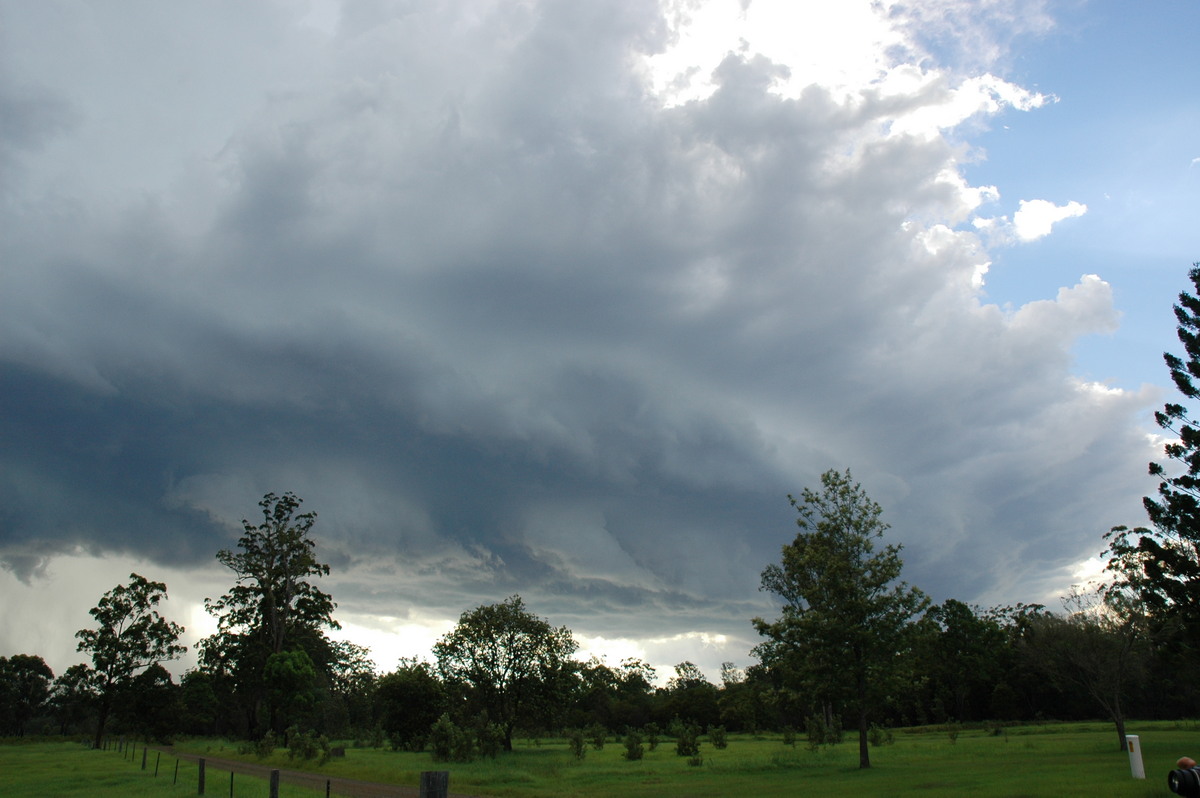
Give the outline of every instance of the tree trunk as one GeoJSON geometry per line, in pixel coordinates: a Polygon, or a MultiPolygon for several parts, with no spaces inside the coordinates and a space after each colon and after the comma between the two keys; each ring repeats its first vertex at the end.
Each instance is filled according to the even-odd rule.
{"type": "Polygon", "coordinates": [[[866,769],[870,768],[869,750],[868,743],[868,713],[864,704],[859,710],[859,716],[858,720],[860,769],[866,769]]]}
{"type": "Polygon", "coordinates": [[[858,704],[858,721],[860,769],[870,769],[870,764],[868,741],[868,723],[867,684],[866,673],[860,670],[857,680],[858,704]]]}
{"type": "Polygon", "coordinates": [[[105,726],[111,707],[111,697],[103,696],[98,709],[97,724],[94,746],[97,749],[102,748],[105,726]]]}
{"type": "Polygon", "coordinates": [[[1116,726],[1116,730],[1119,741],[1119,749],[1124,751],[1126,747],[1126,727],[1120,702],[1119,692],[1114,698],[1111,711],[1112,717],[1116,726]]]}

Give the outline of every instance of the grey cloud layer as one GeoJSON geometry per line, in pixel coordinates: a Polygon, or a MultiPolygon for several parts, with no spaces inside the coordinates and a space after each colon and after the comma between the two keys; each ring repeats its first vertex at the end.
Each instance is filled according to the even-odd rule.
{"type": "MultiPolygon", "coordinates": [[[[276,60],[252,58],[253,36],[234,36],[226,61],[187,49],[234,93],[228,117],[210,112],[176,149],[160,140],[146,174],[137,174],[137,119],[116,120],[132,143],[97,134],[96,108],[129,106],[123,74],[183,69],[182,57],[158,47],[113,56],[112,85],[84,104],[67,69],[18,104],[1,134],[23,189],[5,193],[0,340],[4,448],[0,455],[0,558],[27,578],[51,555],[71,547],[136,552],[170,563],[207,561],[266,490],[296,490],[319,514],[323,548],[346,575],[341,602],[370,612],[421,603],[447,612],[521,591],[599,631],[736,628],[761,607],[756,577],[794,532],[785,499],[831,467],[853,467],[906,545],[912,580],[939,596],[1037,601],[1068,564],[1100,548],[1099,532],[1136,514],[1149,447],[1135,420],[1148,398],[1083,389],[1068,377],[1073,341],[1117,324],[1107,285],[1093,279],[1013,313],[986,304],[971,279],[988,257],[973,233],[950,230],[970,213],[946,173],[962,152],[946,140],[884,136],[896,107],[937,98],[883,98],[869,90],[846,106],[815,85],[791,101],[768,91],[780,67],[755,56],[729,55],[711,99],[664,110],[646,91],[638,56],[666,46],[667,32],[654,3],[584,4],[551,0],[528,4],[352,4],[335,38],[259,18],[276,60]],[[47,147],[81,170],[78,179],[55,172],[47,147]],[[125,166],[115,189],[96,188],[113,161],[125,166]],[[58,137],[34,150],[26,130],[58,137]]],[[[161,96],[165,113],[215,101],[203,73],[161,96]]],[[[162,42],[171,20],[132,15],[96,27],[136,30],[136,41],[162,42]]],[[[9,55],[0,86],[32,86],[36,57],[9,55]]],[[[35,38],[52,32],[6,3],[35,38]]],[[[193,10],[210,30],[224,30],[219,11],[193,10]]]]}

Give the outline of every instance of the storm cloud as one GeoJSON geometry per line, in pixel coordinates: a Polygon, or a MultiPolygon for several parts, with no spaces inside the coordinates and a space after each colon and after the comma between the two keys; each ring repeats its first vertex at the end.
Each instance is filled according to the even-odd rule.
{"type": "MultiPolygon", "coordinates": [[[[934,64],[913,30],[944,38],[920,13],[878,17],[893,34],[874,77],[852,86],[794,83],[803,71],[749,47],[726,51],[710,74],[710,94],[669,103],[656,88],[650,59],[678,41],[678,12],[650,0],[533,2],[347,3],[320,25],[295,16],[287,4],[0,4],[0,173],[6,185],[0,210],[0,562],[26,585],[52,578],[55,557],[127,555],[178,570],[209,568],[266,491],[294,491],[321,517],[315,530],[343,611],[363,616],[455,617],[464,608],[520,592],[535,610],[590,637],[640,639],[717,635],[739,640],[723,658],[745,659],[752,615],[771,611],[757,577],[795,532],[786,499],[832,468],[852,468],[905,546],[906,578],[940,599],[1035,602],[1067,584],[1110,525],[1136,520],[1152,448],[1140,416],[1155,397],[1087,384],[1071,374],[1074,343],[1118,327],[1110,286],[1080,263],[1078,283],[1018,309],[988,303],[989,247],[1019,245],[985,237],[1001,187],[969,186],[970,130],[1001,114],[1036,113],[1034,96],[972,65],[934,64]]],[[[1003,51],[1003,14],[956,20],[1003,51]]]]}

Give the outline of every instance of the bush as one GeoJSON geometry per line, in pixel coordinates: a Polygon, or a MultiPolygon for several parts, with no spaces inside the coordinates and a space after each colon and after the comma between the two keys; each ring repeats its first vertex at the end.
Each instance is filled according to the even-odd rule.
{"type": "Polygon", "coordinates": [[[669,723],[667,729],[667,733],[669,736],[677,738],[686,733],[687,726],[678,715],[675,715],[669,723]]]}
{"type": "Polygon", "coordinates": [[[784,745],[794,747],[796,743],[796,730],[790,726],[785,726],[782,731],[782,740],[784,745]]]}
{"type": "Polygon", "coordinates": [[[962,725],[957,722],[952,722],[945,725],[948,738],[951,744],[956,744],[959,735],[962,729],[962,725]]]}
{"type": "Polygon", "coordinates": [[[645,738],[650,751],[655,751],[660,741],[661,729],[654,723],[649,723],[644,728],[645,738]]]}
{"type": "Polygon", "coordinates": [[[476,732],[476,737],[480,756],[495,759],[503,748],[504,738],[504,732],[498,724],[487,722],[480,724],[476,732]]]}
{"type": "Polygon", "coordinates": [[[581,730],[575,729],[567,732],[566,735],[571,752],[577,760],[583,760],[587,752],[584,735],[581,730]]]}
{"type": "Polygon", "coordinates": [[[719,749],[726,749],[728,745],[727,731],[723,725],[714,727],[709,730],[709,738],[714,748],[719,749]]]}
{"type": "Polygon", "coordinates": [[[587,737],[594,750],[602,750],[606,742],[606,729],[602,726],[598,724],[594,724],[587,729],[587,737]]]}
{"type": "Polygon", "coordinates": [[[428,742],[433,760],[437,762],[453,761],[458,762],[471,762],[474,757],[474,748],[471,736],[453,722],[445,712],[431,727],[428,742]]]}
{"type": "Polygon", "coordinates": [[[625,752],[624,758],[631,761],[643,759],[644,754],[644,749],[642,743],[642,737],[637,731],[630,729],[624,739],[625,752]]]}
{"type": "Polygon", "coordinates": [[[298,727],[293,726],[287,730],[288,758],[304,761],[319,759],[318,764],[324,764],[330,759],[330,747],[329,740],[323,735],[318,735],[312,730],[301,732],[298,727]]]}
{"type": "Polygon", "coordinates": [[[268,731],[260,740],[254,743],[253,748],[253,752],[257,758],[262,759],[271,756],[274,752],[276,745],[276,739],[273,731],[268,731]]]}
{"type": "Polygon", "coordinates": [[[677,756],[698,757],[700,751],[699,732],[699,728],[689,724],[680,729],[676,745],[677,756]]]}
{"type": "Polygon", "coordinates": [[[894,742],[894,736],[892,731],[876,724],[872,724],[868,732],[868,739],[871,745],[875,747],[879,747],[886,743],[890,745],[894,742]]]}
{"type": "Polygon", "coordinates": [[[809,749],[814,751],[823,746],[833,745],[842,742],[842,732],[840,719],[836,714],[828,724],[823,715],[818,713],[809,717],[806,722],[806,727],[809,749]]]}

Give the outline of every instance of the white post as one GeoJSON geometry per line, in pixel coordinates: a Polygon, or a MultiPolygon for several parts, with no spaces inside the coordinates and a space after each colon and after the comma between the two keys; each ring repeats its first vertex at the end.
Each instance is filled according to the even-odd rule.
{"type": "Polygon", "coordinates": [[[1126,745],[1129,754],[1132,777],[1136,779],[1146,779],[1139,739],[1138,735],[1125,735],[1126,745]]]}

